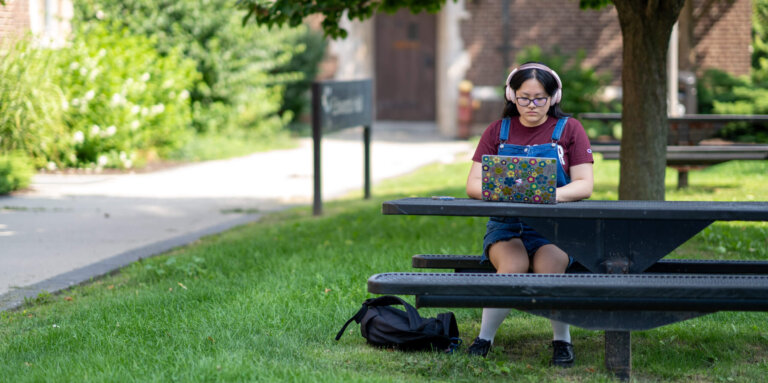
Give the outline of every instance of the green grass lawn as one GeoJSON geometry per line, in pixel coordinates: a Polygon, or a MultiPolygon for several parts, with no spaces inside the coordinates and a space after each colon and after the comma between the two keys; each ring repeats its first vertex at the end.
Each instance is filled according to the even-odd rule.
{"type": "MultiPolygon", "coordinates": [[[[410,256],[419,253],[480,254],[485,219],[472,217],[386,216],[380,214],[382,201],[409,196],[453,195],[461,198],[469,164],[438,165],[374,186],[375,199],[363,201],[356,194],[345,200],[325,203],[325,216],[313,218],[310,207],[274,213],[259,221],[134,264],[115,275],[54,295],[42,295],[18,311],[0,313],[0,382],[77,381],[118,382],[221,381],[369,381],[373,382],[474,381],[479,380],[593,382],[614,381],[605,369],[602,332],[572,328],[577,360],[572,369],[549,368],[551,329],[548,319],[514,311],[501,327],[489,358],[469,358],[466,354],[408,353],[377,349],[367,346],[354,323],[338,343],[332,337],[370,294],[366,293],[366,279],[377,272],[410,271],[410,256]]],[[[647,331],[633,332],[633,379],[637,381],[715,382],[724,381],[763,381],[768,373],[768,334],[766,313],[722,312],[647,331]]],[[[768,200],[768,164],[764,162],[730,162],[690,174],[690,189],[677,192],[675,171],[668,173],[668,200],[768,200]]],[[[716,223],[678,249],[673,256],[703,259],[768,259],[768,223],[716,223]]],[[[616,199],[618,166],[617,161],[597,161],[595,199],[616,199]]],[[[454,309],[466,347],[479,331],[481,309],[454,309]]],[[[445,309],[421,309],[422,316],[434,316],[445,309]]]]}
{"type": "Polygon", "coordinates": [[[269,137],[265,137],[254,134],[250,134],[246,131],[233,131],[228,133],[208,134],[199,134],[195,135],[179,149],[170,155],[168,160],[177,161],[192,162],[225,159],[248,155],[257,152],[262,152],[270,150],[292,148],[297,146],[296,138],[291,137],[289,133],[283,131],[269,137]]]}

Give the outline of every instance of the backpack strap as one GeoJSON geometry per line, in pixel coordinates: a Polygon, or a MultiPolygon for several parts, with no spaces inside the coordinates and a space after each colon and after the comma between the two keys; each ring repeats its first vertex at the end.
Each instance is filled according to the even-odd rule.
{"type": "Polygon", "coordinates": [[[555,143],[559,141],[563,132],[568,119],[568,117],[563,117],[558,120],[558,121],[554,130],[551,138],[553,143],[555,143]]]}
{"type": "Polygon", "coordinates": [[[380,296],[382,297],[368,299],[364,304],[370,307],[379,306],[400,305],[404,306],[405,310],[407,313],[409,321],[409,325],[411,329],[418,327],[421,321],[421,317],[418,313],[417,309],[397,296],[380,296]]]}
{"type": "Polygon", "coordinates": [[[511,119],[509,118],[504,118],[503,120],[502,118],[502,123],[499,135],[499,138],[501,142],[505,142],[508,140],[511,123],[511,119]]]}
{"type": "Polygon", "coordinates": [[[335,339],[337,342],[341,337],[348,326],[353,320],[359,324],[364,316],[368,309],[368,306],[366,305],[367,301],[363,303],[363,304],[359,311],[346,322],[336,336],[335,339]]]}
{"type": "Polygon", "coordinates": [[[382,297],[366,299],[359,311],[344,324],[342,328],[337,334],[335,339],[338,341],[341,337],[348,326],[353,320],[359,324],[362,320],[367,312],[369,307],[381,306],[400,305],[404,306],[408,316],[410,329],[416,328],[420,324],[421,318],[416,309],[411,305],[400,298],[395,296],[380,296],[382,297]]]}

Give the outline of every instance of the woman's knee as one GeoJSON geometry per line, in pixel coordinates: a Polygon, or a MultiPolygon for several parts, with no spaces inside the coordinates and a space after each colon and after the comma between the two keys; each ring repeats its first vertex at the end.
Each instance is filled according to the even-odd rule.
{"type": "Polygon", "coordinates": [[[499,273],[527,273],[530,265],[526,250],[522,243],[519,239],[511,239],[513,240],[497,242],[490,247],[488,253],[491,262],[499,273]]]}
{"type": "Polygon", "coordinates": [[[564,273],[569,265],[569,258],[567,254],[556,246],[551,244],[549,244],[541,247],[535,254],[533,258],[533,272],[538,273],[564,273]]]}

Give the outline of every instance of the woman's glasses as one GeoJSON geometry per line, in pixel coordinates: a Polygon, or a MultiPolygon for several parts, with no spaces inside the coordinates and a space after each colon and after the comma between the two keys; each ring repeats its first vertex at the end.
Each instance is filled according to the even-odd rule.
{"type": "Polygon", "coordinates": [[[548,97],[536,98],[532,99],[523,97],[516,97],[516,103],[519,105],[524,107],[529,105],[532,101],[536,107],[541,107],[547,104],[548,97]]]}

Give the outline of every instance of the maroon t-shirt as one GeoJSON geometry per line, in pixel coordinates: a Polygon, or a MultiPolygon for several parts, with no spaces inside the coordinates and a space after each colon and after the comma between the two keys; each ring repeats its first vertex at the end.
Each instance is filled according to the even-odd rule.
{"type": "MultiPolygon", "coordinates": [[[[573,118],[569,118],[558,142],[560,159],[566,174],[570,175],[570,167],[581,164],[594,162],[590,143],[586,133],[580,122],[573,118]]],[[[512,117],[508,139],[505,143],[517,145],[538,145],[550,143],[558,119],[550,116],[544,123],[535,127],[526,127],[521,124],[518,117],[512,117]]],[[[482,135],[473,157],[473,161],[482,162],[482,156],[486,154],[498,154],[498,147],[501,142],[499,137],[502,121],[498,120],[488,126],[482,135]]]]}

